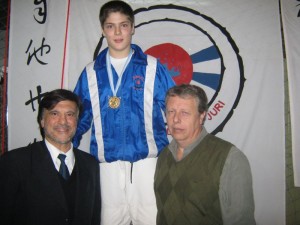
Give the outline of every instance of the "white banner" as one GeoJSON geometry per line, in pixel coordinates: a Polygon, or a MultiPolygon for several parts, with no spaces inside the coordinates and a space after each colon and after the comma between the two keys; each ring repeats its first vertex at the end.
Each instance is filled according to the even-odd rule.
{"type": "Polygon", "coordinates": [[[66,1],[55,1],[11,0],[10,34],[9,47],[8,94],[8,145],[9,149],[20,147],[41,139],[38,126],[36,119],[39,101],[44,93],[55,88],[60,88],[62,72],[66,18],[66,1]]]}
{"type": "Polygon", "coordinates": [[[293,0],[281,0],[282,14],[283,24],[284,36],[286,51],[287,66],[289,86],[290,108],[292,136],[293,167],[294,175],[294,180],[295,186],[300,187],[300,138],[299,140],[300,132],[300,100],[299,102],[300,94],[300,73],[299,75],[300,67],[300,45],[299,47],[300,39],[300,8],[299,1],[293,0]]]}
{"type": "MultiPolygon", "coordinates": [[[[133,42],[141,46],[144,51],[159,58],[168,68],[176,83],[189,82],[199,85],[205,89],[210,100],[210,106],[206,126],[209,131],[233,143],[247,155],[251,165],[253,176],[253,185],[256,209],[255,214],[258,225],[285,225],[285,157],[283,61],[282,54],[278,0],[251,0],[170,1],[133,0],[129,2],[135,11],[136,19],[136,28],[133,42]]],[[[64,83],[66,88],[73,89],[84,66],[93,60],[94,55],[106,47],[106,40],[102,38],[99,17],[99,10],[104,1],[98,0],[72,0],[70,9],[69,40],[67,47],[67,64],[64,83]]],[[[12,71],[12,66],[22,72],[29,66],[20,62],[14,64],[11,60],[20,56],[20,52],[10,50],[10,87],[17,87],[16,98],[12,98],[13,92],[9,91],[9,105],[14,104],[15,99],[21,99],[21,104],[13,108],[9,108],[9,121],[19,118],[17,123],[9,124],[9,145],[10,149],[28,144],[34,137],[38,137],[38,131],[35,116],[24,104],[27,100],[26,95],[30,90],[34,90],[37,84],[33,85],[27,77],[19,81],[18,71],[12,71]]],[[[35,79],[41,86],[43,92],[59,86],[60,78],[53,78],[54,74],[59,77],[60,72],[50,73],[49,69],[44,69],[43,77],[34,71],[34,75],[39,77],[35,79]]],[[[58,32],[56,28],[46,32],[42,37],[49,35],[53,32],[56,36],[57,42],[61,51],[64,36],[64,32],[58,32]]],[[[56,26],[65,26],[66,14],[52,18],[49,11],[49,23],[55,21],[56,26]]],[[[24,44],[27,48],[28,37],[19,34],[10,40],[24,44]]],[[[54,61],[58,64],[62,63],[62,52],[52,55],[54,61]]],[[[81,149],[88,151],[88,134],[81,145],[81,149]]],[[[12,6],[21,11],[29,9],[20,7],[19,3],[12,6]]],[[[34,20],[26,22],[29,27],[35,27],[34,20]]],[[[62,4],[57,8],[66,10],[65,2],[56,4],[62,4]]],[[[48,4],[61,1],[47,0],[48,4]]],[[[41,67],[33,58],[35,66],[41,67]]],[[[34,33],[37,37],[41,36],[38,31],[34,33]]],[[[12,22],[11,28],[18,25],[12,22]]],[[[27,34],[30,40],[33,34],[27,34]]]]}

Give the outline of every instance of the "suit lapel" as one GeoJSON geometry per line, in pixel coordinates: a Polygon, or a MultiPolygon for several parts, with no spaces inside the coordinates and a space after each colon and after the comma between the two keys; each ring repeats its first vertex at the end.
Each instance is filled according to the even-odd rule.
{"type": "Polygon", "coordinates": [[[32,160],[32,173],[35,180],[40,183],[39,185],[43,190],[47,192],[48,197],[46,198],[56,201],[59,206],[60,204],[63,209],[67,209],[67,205],[66,201],[57,173],[50,154],[44,142],[39,142],[34,144],[32,154],[33,159],[32,160]]]}
{"type": "Polygon", "coordinates": [[[79,150],[75,149],[74,150],[75,160],[75,164],[77,172],[76,177],[76,198],[74,219],[82,214],[85,215],[83,212],[85,212],[91,207],[88,207],[90,204],[91,197],[89,196],[93,195],[93,180],[90,175],[88,171],[88,166],[87,164],[79,153],[79,150]]]}

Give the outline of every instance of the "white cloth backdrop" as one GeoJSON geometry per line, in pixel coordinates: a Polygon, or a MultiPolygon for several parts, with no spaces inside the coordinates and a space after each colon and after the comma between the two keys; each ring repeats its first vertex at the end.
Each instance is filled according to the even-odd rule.
{"type": "Polygon", "coordinates": [[[41,1],[37,4],[30,0],[21,1],[17,0],[11,0],[11,7],[9,53],[8,90],[8,145],[9,149],[19,147],[33,142],[37,139],[40,140],[39,129],[36,120],[39,100],[42,94],[52,89],[60,87],[63,61],[64,38],[66,23],[66,1],[41,1]]]}
{"type": "Polygon", "coordinates": [[[292,138],[293,165],[294,176],[294,180],[295,186],[300,187],[300,126],[300,103],[299,99],[300,93],[300,73],[299,75],[300,67],[300,44],[300,6],[298,1],[292,0],[281,0],[282,10],[282,15],[285,41],[288,75],[289,85],[291,116],[292,138]]]}
{"type": "MultiPolygon", "coordinates": [[[[262,0],[228,0],[167,1],[133,0],[129,2],[136,11],[136,29],[133,42],[138,44],[146,51],[152,54],[159,54],[159,58],[164,62],[164,53],[178,63],[183,61],[180,57],[187,56],[187,63],[171,67],[166,63],[174,79],[180,82],[188,80],[203,87],[206,91],[210,100],[209,117],[206,122],[206,126],[209,131],[233,143],[247,155],[252,168],[254,193],[256,208],[255,215],[258,225],[285,225],[285,155],[283,59],[282,54],[278,0],[262,0]],[[188,64],[192,69],[192,73],[186,68],[188,64]],[[175,50],[180,52],[178,60],[175,50]],[[183,70],[188,76],[184,77],[183,70]]],[[[54,88],[60,88],[64,45],[64,35],[67,7],[66,1],[47,0],[47,20],[45,24],[38,24],[34,19],[35,5],[30,0],[22,1],[12,0],[9,69],[8,103],[9,149],[26,145],[35,139],[40,140],[36,119],[36,114],[31,105],[24,104],[30,99],[29,94],[31,90],[33,98],[37,96],[36,87],[40,85],[43,93],[54,88]],[[37,59],[33,56],[30,65],[26,64],[28,56],[27,49],[31,38],[36,44],[37,59]],[[52,50],[48,53],[37,51],[44,36],[52,50]],[[38,58],[48,62],[48,65],[40,65],[38,58]]],[[[64,80],[65,88],[73,89],[80,74],[85,65],[93,60],[93,56],[97,46],[102,50],[106,45],[106,41],[101,39],[101,31],[98,17],[99,9],[105,0],[72,0],[70,10],[69,37],[67,47],[67,59],[64,80]]],[[[80,147],[88,152],[88,134],[80,147]]],[[[37,110],[37,101],[33,101],[35,108],[37,110]]]]}

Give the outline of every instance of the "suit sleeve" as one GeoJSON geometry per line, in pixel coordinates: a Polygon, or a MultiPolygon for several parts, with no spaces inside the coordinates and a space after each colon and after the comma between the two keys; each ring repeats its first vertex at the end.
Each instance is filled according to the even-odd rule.
{"type": "Polygon", "coordinates": [[[95,205],[93,214],[92,223],[94,225],[100,225],[101,223],[101,202],[100,185],[100,176],[99,172],[100,164],[97,163],[95,171],[96,175],[96,188],[95,205]]]}
{"type": "Polygon", "coordinates": [[[21,187],[18,174],[17,163],[13,163],[15,162],[9,153],[6,153],[0,157],[0,215],[1,225],[8,225],[13,224],[13,220],[15,216],[15,209],[19,207],[16,205],[19,201],[20,195],[18,195],[18,191],[21,187]]]}

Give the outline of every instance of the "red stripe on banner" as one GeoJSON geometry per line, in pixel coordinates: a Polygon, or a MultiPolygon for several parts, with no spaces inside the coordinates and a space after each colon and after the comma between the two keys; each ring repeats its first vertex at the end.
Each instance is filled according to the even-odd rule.
{"type": "Polygon", "coordinates": [[[1,134],[2,136],[1,145],[2,155],[5,151],[6,135],[6,122],[7,102],[7,67],[8,57],[9,29],[10,9],[10,0],[8,0],[7,20],[6,27],[5,44],[4,61],[3,65],[4,65],[3,83],[3,87],[2,110],[2,121],[1,123],[2,127],[1,134]]]}
{"type": "Polygon", "coordinates": [[[70,0],[68,0],[67,16],[66,25],[65,38],[64,43],[64,47],[63,62],[62,69],[61,84],[61,88],[65,87],[64,86],[64,71],[65,67],[66,53],[67,46],[65,45],[67,45],[68,31],[69,20],[70,6],[70,0]]]}

